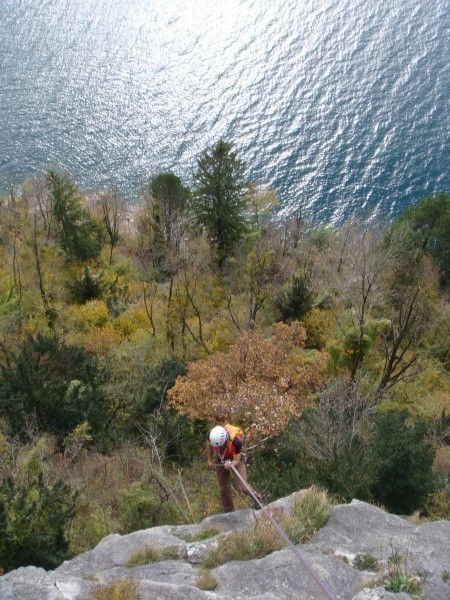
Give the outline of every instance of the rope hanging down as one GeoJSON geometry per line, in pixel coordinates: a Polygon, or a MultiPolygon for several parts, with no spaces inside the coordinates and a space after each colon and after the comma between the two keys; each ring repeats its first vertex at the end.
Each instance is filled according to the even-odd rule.
{"type": "Polygon", "coordinates": [[[295,544],[291,540],[276,521],[268,509],[261,502],[256,496],[251,488],[245,480],[241,476],[231,461],[229,465],[234,473],[246,487],[254,501],[257,503],[267,516],[272,524],[305,568],[309,574],[324,594],[329,600],[336,600],[335,596],[325,583],[326,582],[322,581],[302,555],[295,544]]]}

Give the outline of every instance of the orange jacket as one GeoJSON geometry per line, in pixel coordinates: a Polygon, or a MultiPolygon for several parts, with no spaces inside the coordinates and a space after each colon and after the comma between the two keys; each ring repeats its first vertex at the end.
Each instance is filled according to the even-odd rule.
{"type": "Polygon", "coordinates": [[[230,424],[226,424],[224,427],[228,433],[229,437],[224,450],[220,448],[213,448],[213,451],[223,460],[232,460],[235,455],[241,453],[242,449],[243,431],[238,427],[234,426],[230,424]]]}

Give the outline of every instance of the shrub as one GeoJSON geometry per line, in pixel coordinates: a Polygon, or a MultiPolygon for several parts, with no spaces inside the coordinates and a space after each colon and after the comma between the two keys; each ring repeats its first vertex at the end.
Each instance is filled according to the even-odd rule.
{"type": "Polygon", "coordinates": [[[51,486],[45,485],[40,474],[37,478],[25,484],[16,484],[10,479],[3,480],[0,486],[0,565],[7,571],[29,565],[51,569],[57,566],[68,557],[69,542],[67,536],[69,527],[75,512],[76,495],[67,484],[57,482],[51,486]]]}
{"type": "Polygon", "coordinates": [[[72,280],[68,285],[68,289],[72,300],[78,304],[83,304],[89,301],[100,299],[103,293],[103,273],[94,274],[89,267],[85,267],[81,276],[72,280]]]}
{"type": "Polygon", "coordinates": [[[104,301],[100,300],[91,300],[81,305],[74,305],[70,307],[69,311],[73,325],[77,330],[84,331],[88,330],[91,327],[103,327],[108,322],[109,314],[107,307],[104,301]]]}
{"type": "Polygon", "coordinates": [[[60,442],[81,423],[87,421],[91,428],[94,440],[99,435],[107,421],[107,406],[99,386],[99,373],[95,358],[88,354],[81,348],[68,345],[54,337],[36,336],[27,336],[18,357],[10,357],[8,364],[2,367],[0,377],[0,419],[3,415],[10,426],[12,435],[22,435],[27,421],[33,414],[37,427],[42,431],[55,434],[60,442]]]}
{"type": "Polygon", "coordinates": [[[326,330],[330,327],[331,319],[330,314],[324,310],[314,308],[302,319],[306,328],[307,336],[305,347],[310,348],[314,348],[320,350],[326,347],[327,339],[326,330]]]}
{"type": "Polygon", "coordinates": [[[432,444],[425,439],[426,427],[424,421],[419,421],[412,425],[407,425],[406,420],[408,416],[407,411],[381,413],[377,418],[372,453],[374,462],[377,466],[377,473],[371,490],[376,501],[382,503],[389,511],[399,514],[410,514],[420,507],[430,493],[434,492],[436,485],[436,480],[432,470],[435,452],[432,444]]]}
{"type": "Polygon", "coordinates": [[[313,299],[308,278],[304,276],[293,276],[290,287],[286,290],[278,295],[275,301],[276,308],[283,322],[288,323],[300,319],[311,310],[313,303],[313,299]]]}
{"type": "Polygon", "coordinates": [[[129,489],[123,492],[120,497],[120,515],[122,531],[126,533],[142,529],[150,528],[162,524],[177,523],[179,520],[179,514],[174,507],[165,497],[161,498],[156,494],[154,489],[145,476],[141,480],[131,485],[129,489]]]}

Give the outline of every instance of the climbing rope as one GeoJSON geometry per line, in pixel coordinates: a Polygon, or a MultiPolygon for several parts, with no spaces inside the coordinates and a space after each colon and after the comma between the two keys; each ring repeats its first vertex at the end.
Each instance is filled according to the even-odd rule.
{"type": "Polygon", "coordinates": [[[304,557],[302,555],[295,544],[290,539],[273,517],[268,508],[263,505],[252,489],[239,473],[234,465],[230,461],[228,464],[235,474],[247,489],[252,498],[269,519],[272,524],[305,568],[308,573],[319,587],[326,597],[330,600],[336,600],[335,596],[325,583],[315,572],[304,557]]]}

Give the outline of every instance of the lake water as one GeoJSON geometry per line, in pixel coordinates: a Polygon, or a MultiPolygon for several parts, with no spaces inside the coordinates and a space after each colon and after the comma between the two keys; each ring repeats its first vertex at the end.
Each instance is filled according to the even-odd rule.
{"type": "Polygon", "coordinates": [[[69,172],[84,191],[115,184],[133,202],[145,181],[158,172],[172,170],[189,186],[199,153],[222,137],[233,142],[247,165],[250,179],[275,187],[282,205],[289,209],[301,206],[315,222],[339,222],[350,215],[391,217],[406,205],[439,188],[450,192],[449,158],[450,2],[443,0],[21,0],[0,0],[0,191],[56,166],[69,172]]]}

